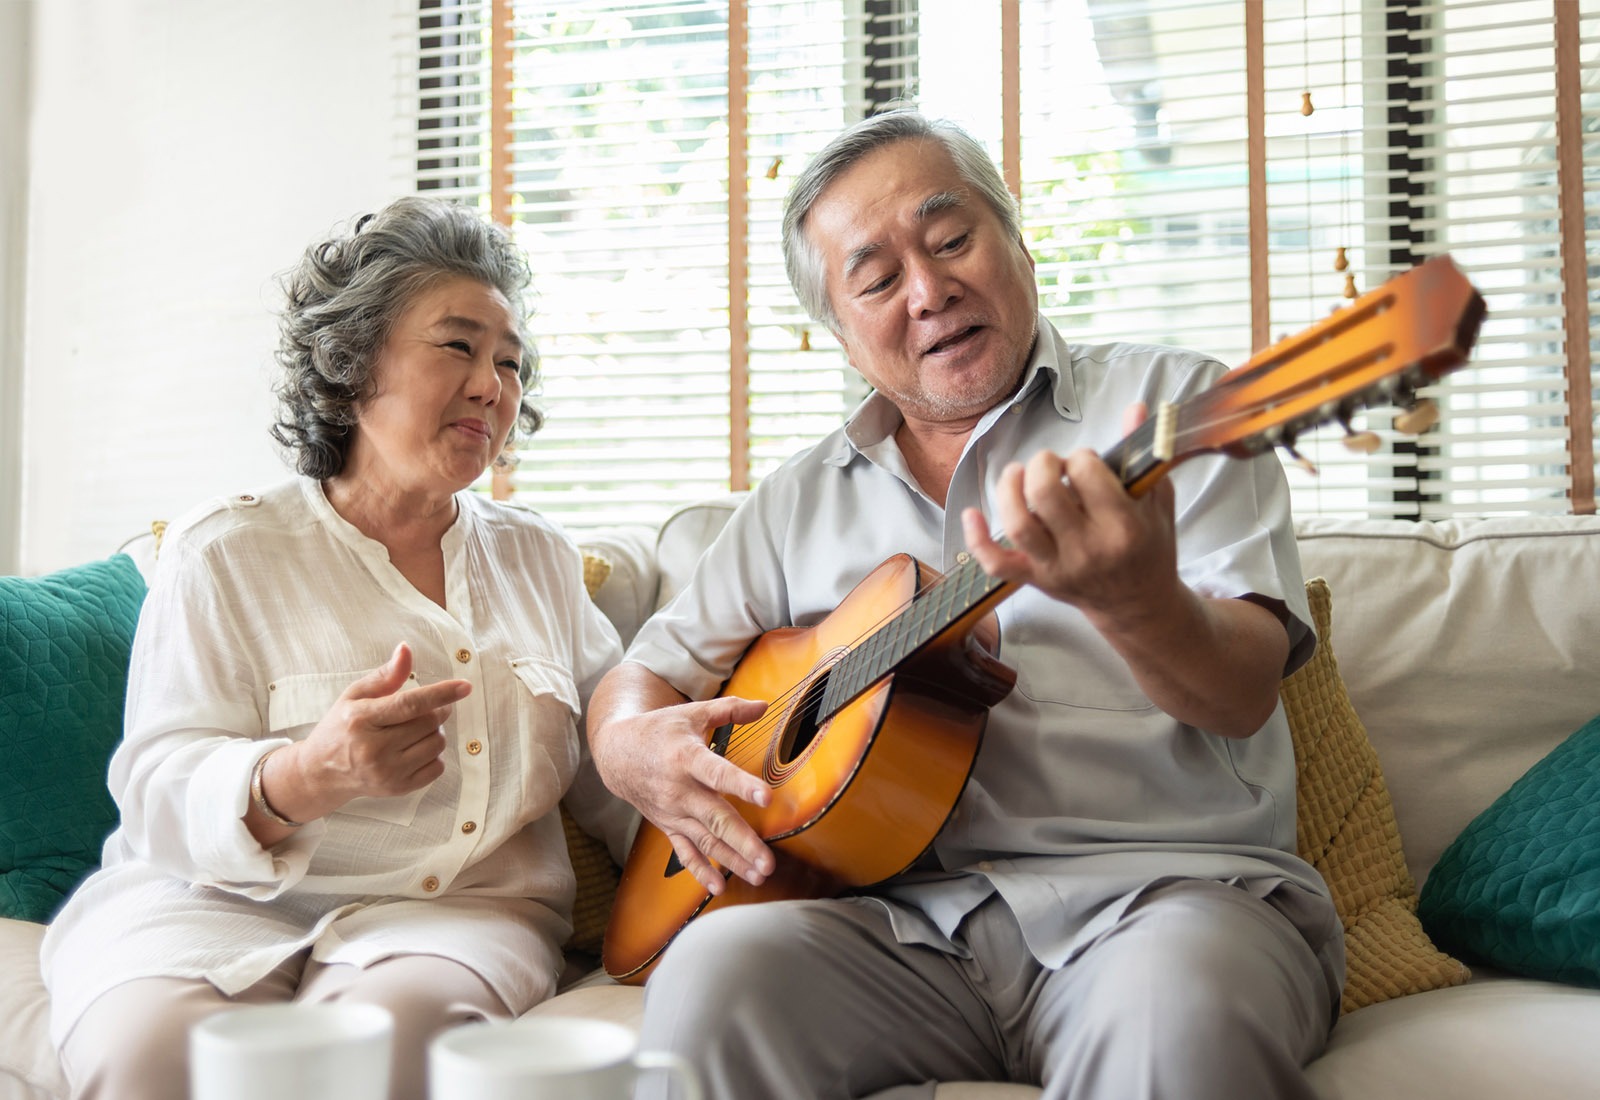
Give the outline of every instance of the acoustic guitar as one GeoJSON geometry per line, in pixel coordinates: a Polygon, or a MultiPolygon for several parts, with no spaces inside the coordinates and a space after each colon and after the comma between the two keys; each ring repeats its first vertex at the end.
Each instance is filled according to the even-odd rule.
{"type": "MultiPolygon", "coordinates": [[[[733,803],[777,857],[775,871],[759,888],[729,874],[722,894],[713,896],[681,866],[665,834],[643,822],[623,870],[603,948],[603,966],[618,982],[642,983],[675,936],[695,918],[716,908],[752,902],[830,896],[883,881],[912,867],[942,828],[967,782],[978,751],[988,710],[1011,690],[1016,674],[997,659],[998,629],[992,609],[1016,587],[992,579],[971,559],[942,576],[906,554],[879,564],[820,624],[766,632],[743,655],[721,694],[770,701],[761,719],[711,731],[710,748],[771,784],[769,806],[733,803]]],[[[1483,300],[1449,258],[1440,255],[1392,279],[1296,336],[1280,341],[1183,403],[1163,407],[1103,457],[1131,494],[1140,495],[1180,462],[1205,452],[1247,457],[1278,446],[1292,450],[1298,432],[1337,420],[1355,443],[1376,438],[1349,428],[1356,410],[1381,403],[1411,409],[1397,423],[1420,430],[1432,422],[1415,391],[1465,363],[1484,313],[1483,300]]]]}

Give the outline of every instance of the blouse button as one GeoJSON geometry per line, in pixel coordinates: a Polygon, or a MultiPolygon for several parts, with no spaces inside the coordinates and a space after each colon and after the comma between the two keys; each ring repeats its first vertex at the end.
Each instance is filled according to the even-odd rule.
{"type": "Polygon", "coordinates": [[[478,755],[482,750],[482,745],[480,741],[476,740],[467,742],[466,749],[469,755],[478,755]]]}
{"type": "Polygon", "coordinates": [[[979,863],[978,867],[981,871],[988,872],[993,870],[993,863],[986,860],[979,863]]]}
{"type": "Polygon", "coordinates": [[[437,891],[440,885],[439,880],[436,876],[428,876],[422,881],[421,885],[424,891],[431,893],[437,891]]]}
{"type": "Polygon", "coordinates": [[[462,833],[467,834],[473,833],[477,827],[476,823],[472,821],[467,821],[462,824],[461,829],[462,833]]]}
{"type": "Polygon", "coordinates": [[[962,550],[956,556],[956,560],[958,564],[965,565],[971,560],[971,556],[969,552],[962,550]]]}
{"type": "Polygon", "coordinates": [[[463,648],[457,651],[456,658],[459,662],[464,664],[470,662],[472,655],[470,650],[463,648]]]}

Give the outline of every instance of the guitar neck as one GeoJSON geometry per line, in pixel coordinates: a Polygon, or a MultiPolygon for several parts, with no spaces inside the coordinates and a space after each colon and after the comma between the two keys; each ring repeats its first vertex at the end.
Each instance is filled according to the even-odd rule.
{"type": "MultiPolygon", "coordinates": [[[[1009,596],[1016,586],[990,577],[970,555],[918,594],[905,608],[849,652],[832,670],[820,705],[819,720],[823,722],[951,628],[978,613],[984,613],[1009,596]]],[[[1140,495],[1162,476],[1173,463],[1156,452],[1168,453],[1161,440],[1171,431],[1163,416],[1143,422],[1135,431],[1100,456],[1132,495],[1140,495]]],[[[1002,535],[996,542],[1009,549],[1011,542],[1002,535]]]]}

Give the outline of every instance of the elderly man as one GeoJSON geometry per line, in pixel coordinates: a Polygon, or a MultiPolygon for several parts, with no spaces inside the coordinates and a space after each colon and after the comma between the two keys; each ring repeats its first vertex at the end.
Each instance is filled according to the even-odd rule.
{"type": "Polygon", "coordinates": [[[1037,1082],[1049,1098],[1310,1098],[1301,1067],[1321,1050],[1342,990],[1343,944],[1336,914],[1320,876],[1295,855],[1294,764],[1277,686],[1313,649],[1283,477],[1275,459],[1195,459],[1137,499],[1099,458],[1149,409],[1205,390],[1224,370],[1216,361],[1175,348],[1070,344],[1043,318],[1015,204],[984,150],[956,127],[902,111],[868,119],[835,139],[797,181],[786,211],[784,244],[791,282],[875,390],[843,428],[766,478],[707,554],[689,588],[649,624],[595,693],[589,720],[594,757],[607,783],[669,836],[679,860],[712,894],[725,888],[724,871],[756,884],[775,871],[774,855],[729,800],[767,804],[773,789],[707,747],[709,730],[759,717],[764,701],[713,697],[752,640],[775,627],[816,624],[881,560],[903,551],[944,570],[972,555],[989,575],[1021,586],[998,610],[1004,661],[1017,671],[1016,687],[994,708],[970,778],[952,815],[915,869],[853,896],[725,907],[694,921],[669,947],[646,989],[643,1043],[690,1057],[717,1098],[929,1096],[940,1079],[1037,1082]]]}

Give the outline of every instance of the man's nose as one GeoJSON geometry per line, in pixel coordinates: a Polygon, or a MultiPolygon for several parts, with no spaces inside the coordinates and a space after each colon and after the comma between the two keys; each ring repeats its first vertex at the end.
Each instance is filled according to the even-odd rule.
{"type": "Polygon", "coordinates": [[[962,292],[962,285],[942,264],[931,260],[924,260],[913,264],[908,271],[908,308],[913,317],[923,317],[943,310],[959,299],[962,292]]]}

